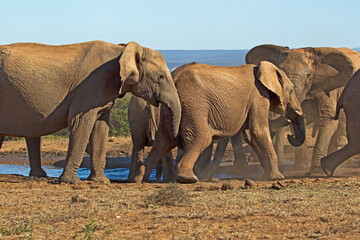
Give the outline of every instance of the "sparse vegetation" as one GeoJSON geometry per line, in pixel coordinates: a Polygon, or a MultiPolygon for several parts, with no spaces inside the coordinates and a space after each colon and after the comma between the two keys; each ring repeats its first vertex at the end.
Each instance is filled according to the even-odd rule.
{"type": "Polygon", "coordinates": [[[96,224],[92,218],[91,221],[86,225],[84,229],[85,231],[85,238],[86,240],[90,240],[91,239],[94,232],[98,229],[99,225],[96,224]]]}
{"type": "Polygon", "coordinates": [[[148,195],[145,199],[145,206],[154,205],[167,206],[171,206],[182,205],[188,203],[190,199],[188,193],[177,185],[178,184],[169,184],[169,185],[152,194],[148,195]]]}
{"type": "Polygon", "coordinates": [[[310,238],[341,239],[358,239],[360,235],[360,176],[341,178],[321,178],[287,179],[279,181],[283,187],[280,191],[271,188],[273,183],[279,184],[275,181],[256,181],[256,186],[250,189],[244,188],[244,181],[234,180],[219,180],[212,182],[202,182],[191,185],[146,183],[140,185],[114,183],[107,185],[84,182],[81,188],[74,189],[72,185],[51,183],[46,181],[31,181],[18,177],[0,175],[0,187],[2,191],[0,198],[0,238],[13,239],[142,239],[150,236],[155,239],[276,239],[280,236],[286,239],[306,239],[310,238]],[[74,194],[81,194],[87,197],[88,201],[74,204],[70,200],[74,194]],[[220,189],[224,184],[234,186],[233,190],[224,191],[220,189]]]}
{"type": "Polygon", "coordinates": [[[12,229],[11,228],[3,227],[0,229],[0,231],[3,237],[4,236],[10,236],[12,233],[12,229]]]}
{"type": "Polygon", "coordinates": [[[1,236],[9,236],[16,235],[18,239],[26,239],[30,240],[33,239],[33,227],[31,223],[30,225],[27,223],[21,223],[12,228],[8,227],[4,227],[0,228],[1,236]]]}

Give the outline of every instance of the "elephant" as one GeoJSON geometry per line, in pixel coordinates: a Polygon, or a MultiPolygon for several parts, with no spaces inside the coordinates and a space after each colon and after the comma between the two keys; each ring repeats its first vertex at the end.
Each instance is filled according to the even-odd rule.
{"type": "MultiPolygon", "coordinates": [[[[338,126],[338,122],[332,118],[335,113],[337,100],[341,93],[341,89],[360,66],[360,53],[348,48],[333,48],[327,47],[290,49],[287,47],[272,45],[261,45],[253,48],[246,54],[246,63],[251,64],[257,64],[262,61],[270,61],[285,72],[294,85],[294,91],[300,103],[307,99],[315,99],[319,107],[318,124],[318,132],[316,141],[312,155],[311,166],[307,175],[317,175],[322,173],[320,165],[320,159],[327,155],[328,147],[332,137],[338,126]]],[[[295,165],[303,165],[304,159],[300,159],[297,156],[295,165]]],[[[283,149],[283,146],[277,146],[277,148],[283,149]]]]}
{"type": "Polygon", "coordinates": [[[360,89],[360,70],[358,70],[351,78],[346,85],[337,103],[335,114],[335,119],[339,118],[340,110],[343,109],[346,115],[346,130],[348,142],[344,147],[336,151],[321,159],[321,168],[328,176],[332,176],[336,168],[342,163],[352,156],[360,153],[360,147],[359,149],[360,139],[360,126],[359,121],[360,113],[359,109],[360,99],[359,93],[360,89]]]}
{"type": "MultiPolygon", "coordinates": [[[[128,117],[130,128],[133,145],[131,165],[128,177],[128,181],[132,182],[134,177],[137,170],[141,165],[143,161],[143,152],[145,146],[152,146],[155,139],[155,134],[158,129],[159,125],[160,115],[160,107],[155,107],[144,100],[133,95],[130,100],[128,108],[128,117]]],[[[157,179],[160,179],[162,171],[164,171],[164,180],[173,180],[174,176],[174,162],[171,150],[163,158],[161,169],[157,166],[157,179]]]]}
{"type": "MultiPolygon", "coordinates": [[[[136,172],[143,163],[143,152],[145,146],[152,146],[155,139],[155,134],[159,127],[160,115],[160,107],[154,107],[144,100],[135,96],[132,96],[128,108],[128,116],[133,146],[131,164],[128,178],[128,182],[132,182],[136,172]]],[[[224,155],[229,138],[222,138],[224,139],[219,139],[214,157],[213,163],[210,168],[202,166],[195,167],[195,170],[200,169],[197,174],[203,175],[207,178],[211,178],[215,173],[224,155]]],[[[160,179],[162,172],[166,181],[173,181],[175,173],[174,172],[175,167],[172,153],[170,150],[156,166],[156,173],[157,179],[160,179]]],[[[239,133],[231,138],[235,157],[235,163],[236,169],[242,170],[241,173],[245,173],[247,169],[246,158],[242,148],[242,140],[241,133],[239,133]],[[238,156],[241,156],[240,160],[238,156]]],[[[197,163],[200,162],[200,165],[206,165],[201,162],[207,162],[211,160],[213,144],[211,144],[198,158],[197,163]]],[[[183,155],[183,151],[178,149],[178,154],[177,159],[183,155]]]]}
{"type": "Polygon", "coordinates": [[[34,138],[53,133],[61,129],[68,127],[70,131],[69,143],[65,166],[62,174],[58,178],[60,182],[75,183],[81,182],[76,173],[79,167],[88,142],[90,151],[91,169],[89,180],[109,183],[108,179],[104,174],[106,158],[105,146],[109,128],[109,112],[117,97],[122,97],[128,92],[140,97],[156,106],[160,104],[169,108],[171,115],[170,125],[172,137],[177,137],[181,113],[180,103],[172,77],[161,53],[152,49],[143,47],[135,42],[117,45],[101,41],[92,41],[81,43],[55,46],[35,43],[18,43],[0,46],[0,112],[3,117],[0,120],[0,136],[20,136],[34,138]]]}
{"type": "Polygon", "coordinates": [[[248,64],[234,67],[223,67],[194,63],[184,65],[172,73],[181,103],[182,112],[178,138],[172,138],[166,125],[170,118],[171,114],[167,113],[166,109],[161,108],[160,128],[156,135],[154,144],[145,163],[140,168],[135,178],[135,182],[147,181],[151,170],[159,158],[177,145],[185,152],[177,167],[176,181],[182,183],[196,183],[198,179],[192,170],[200,153],[210,145],[213,139],[233,136],[241,130],[249,129],[250,133],[247,137],[252,147],[258,156],[264,171],[263,179],[283,179],[284,177],[278,168],[277,159],[271,140],[268,121],[269,110],[283,114],[291,120],[295,134],[287,137],[293,145],[302,145],[305,135],[301,107],[293,91],[293,86],[285,73],[270,62],[264,61],[257,65],[248,64]]]}

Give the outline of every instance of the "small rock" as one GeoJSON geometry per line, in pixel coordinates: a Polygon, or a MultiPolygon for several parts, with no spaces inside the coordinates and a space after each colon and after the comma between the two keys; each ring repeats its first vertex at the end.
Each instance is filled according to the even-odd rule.
{"type": "Polygon", "coordinates": [[[215,191],[221,189],[219,187],[215,185],[211,185],[209,188],[210,191],[215,191]]]}
{"type": "Polygon", "coordinates": [[[71,198],[72,203],[73,202],[86,202],[88,199],[79,194],[74,196],[71,198]]]}
{"type": "Polygon", "coordinates": [[[232,184],[228,183],[224,183],[223,185],[222,183],[221,190],[225,190],[223,191],[228,190],[233,190],[234,188],[234,186],[232,184]]]}
{"type": "Polygon", "coordinates": [[[256,185],[254,181],[249,179],[245,179],[244,187],[247,188],[254,188],[256,185]]]}
{"type": "Polygon", "coordinates": [[[206,189],[202,186],[197,186],[195,189],[195,191],[203,191],[206,189]]]}
{"type": "Polygon", "coordinates": [[[271,187],[271,189],[280,190],[281,188],[282,187],[277,184],[273,183],[271,187]]]}
{"type": "Polygon", "coordinates": [[[279,187],[284,187],[284,185],[279,181],[277,181],[277,185],[281,186],[279,187]]]}

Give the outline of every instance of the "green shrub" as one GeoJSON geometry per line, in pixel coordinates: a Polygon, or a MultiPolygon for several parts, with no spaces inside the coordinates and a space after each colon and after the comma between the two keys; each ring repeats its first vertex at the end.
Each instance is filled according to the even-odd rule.
{"type": "Polygon", "coordinates": [[[125,97],[121,98],[122,99],[117,99],[111,111],[110,118],[110,135],[113,136],[126,136],[130,135],[130,128],[128,120],[128,106],[132,95],[130,94],[126,94],[125,97]]]}

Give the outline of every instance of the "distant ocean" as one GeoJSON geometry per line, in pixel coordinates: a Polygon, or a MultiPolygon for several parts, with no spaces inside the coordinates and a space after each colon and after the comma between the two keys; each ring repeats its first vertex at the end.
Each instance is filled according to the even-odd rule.
{"type": "MultiPolygon", "coordinates": [[[[168,66],[171,71],[184,64],[196,61],[196,62],[201,63],[219,66],[234,66],[241,65],[245,64],[245,56],[249,50],[159,50],[163,55],[168,66]]],[[[360,52],[360,48],[353,48],[357,51],[360,52]]]]}
{"type": "Polygon", "coordinates": [[[248,51],[249,50],[159,50],[163,55],[168,66],[171,71],[184,64],[196,61],[196,62],[206,64],[221,66],[234,66],[241,65],[245,64],[245,57],[248,51]]]}

